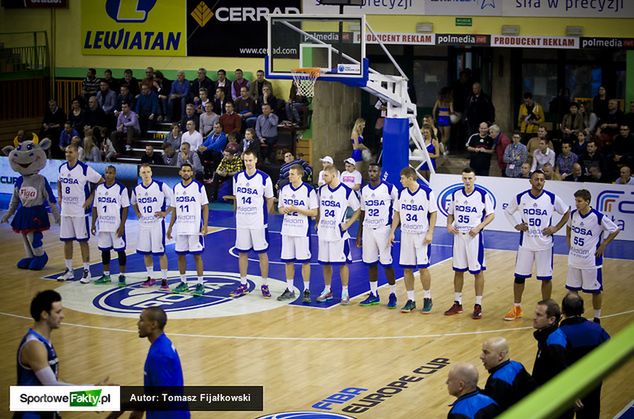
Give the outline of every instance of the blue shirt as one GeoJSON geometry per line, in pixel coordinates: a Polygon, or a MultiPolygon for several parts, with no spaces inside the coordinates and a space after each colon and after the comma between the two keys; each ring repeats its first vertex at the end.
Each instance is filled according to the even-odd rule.
{"type": "Polygon", "coordinates": [[[218,152],[222,153],[227,143],[227,138],[225,133],[221,132],[220,134],[216,134],[212,131],[205,140],[202,145],[207,148],[218,152]]]}
{"type": "Polygon", "coordinates": [[[48,363],[57,379],[59,361],[52,343],[40,334],[31,328],[30,327],[20,343],[17,354],[17,385],[24,386],[37,386],[42,385],[32,369],[23,365],[22,365],[20,356],[23,346],[31,340],[37,340],[43,344],[47,352],[47,357],[48,363]]]}
{"type": "Polygon", "coordinates": [[[448,419],[477,418],[491,418],[497,416],[500,412],[498,405],[492,398],[482,393],[477,388],[475,391],[464,395],[458,398],[454,403],[448,415],[448,419]]]}

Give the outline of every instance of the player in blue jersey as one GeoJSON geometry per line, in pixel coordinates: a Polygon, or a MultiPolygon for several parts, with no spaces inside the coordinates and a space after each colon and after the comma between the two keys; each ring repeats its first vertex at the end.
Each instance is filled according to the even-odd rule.
{"type": "Polygon", "coordinates": [[[443,314],[452,315],[462,313],[462,292],[464,281],[464,272],[468,272],[474,275],[475,295],[475,302],[472,319],[480,319],[482,315],[482,301],[484,286],[484,277],[485,263],[483,230],[495,217],[491,195],[485,190],[476,186],[476,176],[472,168],[468,167],[462,170],[462,179],[464,187],[455,191],[451,196],[451,200],[449,204],[447,220],[447,231],[453,235],[453,256],[452,261],[454,273],[454,304],[443,314]]]}
{"type": "Polygon", "coordinates": [[[387,279],[390,286],[390,290],[387,308],[397,308],[395,275],[392,263],[391,247],[389,241],[389,234],[392,221],[393,209],[398,197],[398,191],[394,185],[381,180],[381,166],[375,163],[371,163],[368,169],[369,183],[361,189],[360,206],[360,224],[356,239],[356,246],[362,249],[362,258],[364,263],[368,265],[370,293],[364,301],[360,302],[361,307],[379,304],[380,300],[378,294],[378,264],[380,263],[384,268],[387,279]]]}
{"type": "Polygon", "coordinates": [[[94,205],[92,211],[92,222],[91,233],[98,236],[98,247],[102,252],[103,275],[94,284],[107,284],[111,283],[110,272],[110,253],[113,248],[118,254],[119,269],[118,286],[123,287],[126,283],[125,275],[127,258],[125,251],[126,244],[125,227],[130,203],[127,188],[116,180],[116,168],[110,164],[105,171],[105,183],[98,185],[95,191],[94,205]]]}
{"type": "Polygon", "coordinates": [[[172,291],[176,293],[188,292],[189,288],[186,281],[186,254],[193,254],[197,273],[197,284],[192,294],[201,297],[204,293],[202,253],[204,249],[204,237],[207,232],[209,211],[207,194],[202,184],[193,179],[194,173],[192,167],[189,163],[184,163],[179,170],[182,181],[174,186],[174,199],[171,205],[172,217],[167,232],[167,238],[172,239],[172,229],[176,223],[175,251],[178,255],[178,264],[181,283],[172,291]]]}
{"type": "Polygon", "coordinates": [[[619,234],[620,230],[611,219],[590,206],[591,194],[587,189],[581,189],[574,193],[576,210],[572,212],[567,224],[566,236],[569,249],[568,264],[568,273],[565,287],[574,292],[581,291],[592,294],[592,301],[594,312],[594,321],[599,323],[601,315],[603,282],[602,273],[603,255],[608,244],[619,234]]]}

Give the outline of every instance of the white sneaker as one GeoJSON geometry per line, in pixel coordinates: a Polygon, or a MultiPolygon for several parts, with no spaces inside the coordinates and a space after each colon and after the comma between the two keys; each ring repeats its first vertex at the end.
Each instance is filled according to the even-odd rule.
{"type": "Polygon", "coordinates": [[[67,268],[63,274],[56,279],[61,282],[63,281],[74,280],[74,272],[71,270],[70,270],[67,268]]]}
{"type": "Polygon", "coordinates": [[[130,152],[132,149],[131,145],[126,145],[125,148],[126,152],[130,152]]]}
{"type": "Polygon", "coordinates": [[[350,303],[350,299],[348,294],[346,293],[342,293],[341,302],[342,305],[349,305],[350,303]]]}
{"type": "Polygon", "coordinates": [[[84,284],[88,284],[90,283],[92,278],[91,277],[89,270],[84,269],[82,278],[80,279],[80,283],[84,284]]]}

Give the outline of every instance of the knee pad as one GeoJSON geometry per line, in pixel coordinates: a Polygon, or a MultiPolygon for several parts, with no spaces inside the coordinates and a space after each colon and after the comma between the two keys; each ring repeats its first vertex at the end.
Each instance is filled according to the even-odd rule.
{"type": "Polygon", "coordinates": [[[125,252],[126,251],[119,251],[118,254],[118,261],[120,266],[125,266],[127,261],[127,256],[125,252]]]}
{"type": "Polygon", "coordinates": [[[102,263],[105,264],[109,264],[111,259],[110,254],[110,250],[102,250],[102,263]]]}
{"type": "Polygon", "coordinates": [[[517,275],[514,280],[515,283],[518,284],[524,284],[526,280],[526,278],[521,277],[517,277],[517,275]]]}

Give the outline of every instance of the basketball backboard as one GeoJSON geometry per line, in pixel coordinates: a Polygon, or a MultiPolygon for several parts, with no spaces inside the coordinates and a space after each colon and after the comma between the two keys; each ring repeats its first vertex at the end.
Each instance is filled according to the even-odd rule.
{"type": "Polygon", "coordinates": [[[273,79],[292,79],[291,69],[312,67],[321,69],[321,80],[337,81],[339,80],[367,78],[367,64],[365,60],[365,18],[361,16],[323,16],[290,14],[278,15],[273,14],[268,16],[268,53],[265,64],[266,77],[273,79]]]}

